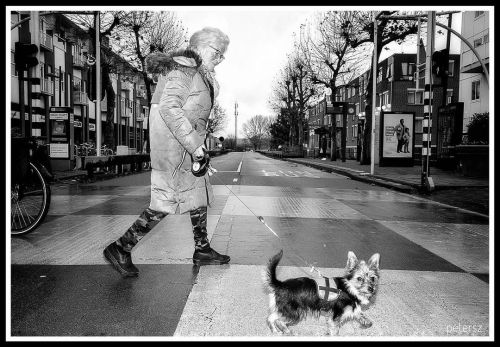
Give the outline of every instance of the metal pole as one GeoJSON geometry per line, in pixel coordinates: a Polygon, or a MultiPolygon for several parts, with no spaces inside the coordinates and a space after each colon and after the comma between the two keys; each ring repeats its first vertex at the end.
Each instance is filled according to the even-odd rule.
{"type": "Polygon", "coordinates": [[[95,39],[96,59],[95,63],[96,71],[96,116],[96,155],[99,156],[101,155],[101,137],[102,133],[101,128],[102,128],[101,115],[101,68],[100,45],[100,12],[96,10],[95,15],[95,39]]]}
{"type": "Polygon", "coordinates": [[[234,147],[235,151],[237,147],[237,119],[238,113],[237,108],[238,110],[238,104],[236,100],[235,105],[235,149],[234,147]]]}
{"type": "Polygon", "coordinates": [[[428,14],[427,37],[426,54],[425,86],[424,93],[424,114],[423,125],[422,152],[422,162],[421,183],[422,187],[425,187],[428,191],[432,191],[434,188],[434,184],[432,179],[430,176],[429,164],[431,153],[431,142],[432,110],[433,99],[432,90],[432,57],[434,50],[434,37],[436,24],[434,11],[429,11],[428,14]]]}
{"type": "MultiPolygon", "coordinates": [[[[417,33],[417,45],[416,62],[415,67],[416,65],[416,89],[418,92],[419,87],[420,73],[420,47],[421,49],[420,41],[421,39],[420,38],[421,24],[420,17],[418,17],[418,23],[417,21],[418,26],[417,33]]],[[[416,95],[417,91],[415,94],[416,95]]]]}
{"type": "Polygon", "coordinates": [[[371,135],[371,151],[370,170],[370,174],[374,176],[375,147],[375,123],[376,101],[376,78],[378,61],[377,50],[378,33],[378,29],[377,16],[374,19],[374,43],[372,75],[372,112],[371,135]]]}

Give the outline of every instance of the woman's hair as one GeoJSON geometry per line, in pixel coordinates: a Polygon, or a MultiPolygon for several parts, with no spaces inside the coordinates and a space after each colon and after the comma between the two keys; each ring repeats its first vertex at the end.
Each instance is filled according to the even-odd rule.
{"type": "Polygon", "coordinates": [[[202,47],[210,45],[215,47],[219,49],[223,52],[225,52],[227,48],[230,41],[227,35],[217,28],[211,27],[206,27],[198,31],[193,34],[190,39],[188,48],[195,50],[195,51],[202,47]]]}

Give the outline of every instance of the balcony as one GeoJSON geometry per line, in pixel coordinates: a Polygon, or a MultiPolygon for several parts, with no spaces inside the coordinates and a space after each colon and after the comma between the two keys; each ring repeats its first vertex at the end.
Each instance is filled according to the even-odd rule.
{"type": "Polygon", "coordinates": [[[86,93],[81,91],[73,91],[73,100],[74,104],[84,105],[87,104],[87,100],[86,93]]]}
{"type": "Polygon", "coordinates": [[[54,81],[51,80],[47,78],[41,78],[40,85],[40,92],[44,94],[50,95],[54,95],[54,81]]]}
{"type": "Polygon", "coordinates": [[[84,62],[81,54],[75,54],[77,55],[73,55],[73,67],[81,69],[84,67],[84,62]]]}
{"type": "Polygon", "coordinates": [[[53,37],[45,32],[40,32],[40,47],[43,48],[44,48],[49,51],[53,51],[53,37]]]}

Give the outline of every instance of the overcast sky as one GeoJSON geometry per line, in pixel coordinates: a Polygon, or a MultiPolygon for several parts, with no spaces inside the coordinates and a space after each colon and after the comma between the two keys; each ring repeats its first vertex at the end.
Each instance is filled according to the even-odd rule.
{"type": "Polygon", "coordinates": [[[286,61],[286,54],[292,51],[293,43],[293,32],[297,30],[307,17],[312,14],[314,9],[272,8],[247,8],[243,10],[232,8],[207,8],[198,10],[175,11],[178,17],[188,29],[188,35],[206,26],[218,27],[229,36],[230,42],[224,60],[216,69],[216,74],[221,88],[218,100],[221,106],[226,110],[229,117],[226,134],[234,135],[234,103],[238,102],[238,137],[241,138],[241,128],[243,123],[255,115],[272,116],[273,112],[268,106],[268,101],[276,76],[286,61]]]}
{"type": "MultiPolygon", "coordinates": [[[[242,136],[242,124],[255,115],[274,116],[274,112],[269,108],[268,103],[276,77],[286,62],[287,54],[291,52],[293,47],[293,33],[299,33],[300,24],[304,23],[307,19],[311,20],[315,12],[340,9],[338,7],[201,7],[175,8],[178,17],[188,30],[188,35],[206,26],[218,27],[230,37],[230,43],[223,62],[216,69],[217,78],[221,87],[218,101],[228,114],[228,120],[225,135],[234,135],[234,103],[238,102],[238,138],[242,136]]],[[[390,50],[383,50],[381,59],[395,53],[416,53],[416,45],[402,47],[394,44],[390,50]]],[[[444,49],[445,35],[441,35],[443,40],[436,42],[436,49],[444,49]]],[[[460,32],[459,16],[455,16],[453,28],[460,32]]],[[[459,45],[455,44],[453,39],[452,46],[457,54],[459,45]]]]}

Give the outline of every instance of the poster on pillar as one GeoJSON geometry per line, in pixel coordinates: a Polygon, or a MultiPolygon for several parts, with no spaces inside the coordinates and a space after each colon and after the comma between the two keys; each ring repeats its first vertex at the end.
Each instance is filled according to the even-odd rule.
{"type": "Polygon", "coordinates": [[[380,166],[413,166],[414,144],[415,114],[412,112],[381,112],[380,125],[380,166]]]}

